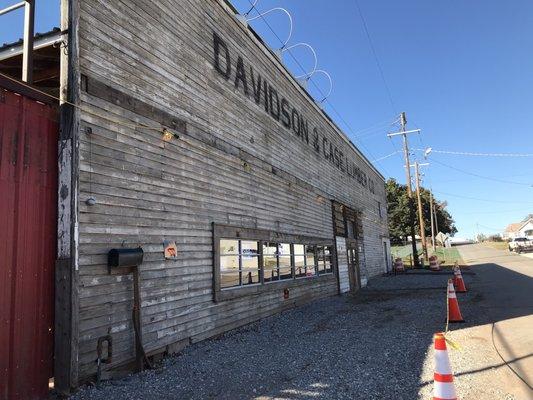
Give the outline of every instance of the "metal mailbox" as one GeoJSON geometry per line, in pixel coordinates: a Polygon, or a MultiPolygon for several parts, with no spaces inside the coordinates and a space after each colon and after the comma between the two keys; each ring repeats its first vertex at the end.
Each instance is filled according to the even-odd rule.
{"type": "Polygon", "coordinates": [[[136,248],[129,248],[111,249],[108,253],[108,267],[131,267],[138,266],[142,264],[143,258],[144,253],[142,247],[136,248]]]}

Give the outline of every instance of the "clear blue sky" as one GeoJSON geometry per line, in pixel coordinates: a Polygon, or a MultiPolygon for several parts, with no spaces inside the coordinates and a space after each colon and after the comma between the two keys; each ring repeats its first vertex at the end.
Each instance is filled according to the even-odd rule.
{"type": "MultiPolygon", "coordinates": [[[[320,66],[332,75],[334,82],[333,92],[325,106],[328,112],[371,160],[381,157],[400,149],[400,139],[389,140],[385,135],[396,128],[388,125],[401,110],[407,112],[408,129],[421,128],[423,134],[409,136],[411,147],[486,153],[533,153],[533,52],[533,2],[526,0],[507,2],[474,0],[470,1],[430,2],[426,0],[386,1],[358,0],[393,100],[392,105],[369,44],[355,0],[260,0],[257,7],[264,11],[274,7],[286,7],[294,18],[294,30],[291,43],[303,41],[312,45],[318,53],[320,66]]],[[[521,220],[527,214],[533,212],[533,158],[471,157],[433,153],[430,157],[431,166],[426,168],[425,185],[432,186],[439,200],[445,200],[459,230],[458,236],[473,237],[478,222],[482,233],[496,233],[509,223],[521,220]],[[439,162],[475,174],[520,183],[515,184],[483,179],[449,168],[439,162]],[[485,199],[490,201],[468,199],[463,197],[485,199]]],[[[37,15],[37,31],[44,31],[58,24],[58,0],[39,0],[37,15]]],[[[405,182],[402,157],[398,154],[377,163],[378,168],[386,176],[405,182]]],[[[12,22],[20,23],[22,19],[20,14],[16,18],[0,16],[0,43],[20,38],[21,28],[12,22]]],[[[283,40],[288,33],[288,24],[285,15],[273,13],[265,18],[283,40]]],[[[260,18],[250,23],[272,47],[279,47],[279,41],[260,18]]],[[[312,60],[306,50],[296,49],[292,52],[304,67],[311,66],[312,60]]],[[[249,0],[233,0],[233,4],[243,13],[249,8],[249,0]]],[[[287,65],[297,75],[303,73],[289,56],[284,56],[287,65]]],[[[328,86],[323,78],[315,76],[314,80],[326,93],[328,86]]],[[[14,1],[0,0],[0,8],[14,1]]],[[[319,97],[317,90],[311,84],[310,92],[319,97]]]]}

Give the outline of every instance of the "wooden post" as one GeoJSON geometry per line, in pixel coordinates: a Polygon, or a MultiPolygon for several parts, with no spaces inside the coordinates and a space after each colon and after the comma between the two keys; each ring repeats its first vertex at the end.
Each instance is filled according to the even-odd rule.
{"type": "Polygon", "coordinates": [[[78,197],[78,148],[79,114],[76,109],[65,102],[77,103],[79,98],[78,35],[78,0],[61,0],[61,21],[62,39],[68,43],[68,52],[60,51],[60,139],[58,145],[58,216],[57,259],[55,297],[56,308],[55,319],[54,382],[56,391],[63,395],[67,395],[78,386],[79,343],[79,317],[78,244],[78,197]]]}
{"type": "Polygon", "coordinates": [[[415,161],[414,167],[415,165],[415,174],[416,192],[418,204],[419,221],[420,229],[420,233],[421,239],[424,258],[428,262],[428,255],[426,243],[425,230],[425,226],[424,222],[422,204],[421,200],[420,187],[419,163],[415,161]]]}
{"type": "Polygon", "coordinates": [[[133,311],[133,317],[132,323],[134,324],[135,344],[135,355],[137,371],[144,371],[144,352],[142,342],[142,335],[141,312],[140,292],[139,275],[139,265],[133,269],[133,292],[134,296],[133,311]]]}
{"type": "Polygon", "coordinates": [[[35,8],[35,0],[26,0],[24,12],[24,25],[23,48],[22,78],[21,80],[30,84],[33,83],[33,54],[34,32],[35,8]]]}
{"type": "Polygon", "coordinates": [[[407,121],[405,112],[401,112],[400,118],[403,141],[405,163],[407,184],[407,192],[409,200],[409,210],[410,226],[412,241],[412,248],[414,260],[414,266],[419,269],[420,266],[418,256],[416,243],[415,222],[414,204],[411,183],[411,177],[410,164],[408,143],[407,138],[406,127],[407,121]]]}
{"type": "Polygon", "coordinates": [[[434,207],[433,200],[433,195],[431,190],[430,195],[430,207],[431,223],[431,227],[432,243],[433,251],[436,252],[436,246],[435,235],[436,237],[435,226],[434,216],[433,207],[434,207]]]}

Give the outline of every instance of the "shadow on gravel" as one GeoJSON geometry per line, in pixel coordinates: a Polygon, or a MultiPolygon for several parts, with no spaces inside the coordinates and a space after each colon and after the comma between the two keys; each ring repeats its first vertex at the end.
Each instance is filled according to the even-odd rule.
{"type": "Polygon", "coordinates": [[[188,347],[179,356],[166,359],[159,370],[141,373],[122,380],[104,384],[99,388],[88,388],[75,395],[72,399],[232,399],[292,399],[382,399],[386,398],[417,399],[420,373],[433,333],[443,329],[443,298],[446,279],[442,277],[417,276],[405,281],[400,277],[382,277],[372,280],[368,288],[362,290],[355,296],[336,296],[315,301],[305,306],[284,312],[226,334],[214,340],[208,340],[188,347]],[[437,287],[429,290],[410,290],[409,285],[416,287],[437,287]],[[393,291],[403,285],[405,290],[393,291]]]}

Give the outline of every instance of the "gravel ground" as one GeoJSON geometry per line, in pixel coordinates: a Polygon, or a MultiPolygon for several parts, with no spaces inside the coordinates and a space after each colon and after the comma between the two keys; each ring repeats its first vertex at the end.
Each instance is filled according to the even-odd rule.
{"type": "MultiPolygon", "coordinates": [[[[129,400],[138,399],[255,399],[259,400],[284,399],[431,399],[433,366],[432,339],[433,333],[444,329],[446,275],[413,275],[374,278],[355,297],[338,296],[316,301],[305,306],[285,312],[223,335],[188,347],[180,355],[166,359],[158,369],[134,375],[121,380],[104,383],[99,387],[85,387],[70,400],[97,399],[129,400]]],[[[458,391],[461,399],[505,399],[505,393],[490,385],[479,392],[475,380],[480,376],[494,379],[500,369],[489,368],[474,374],[460,375],[486,366],[488,344],[479,342],[476,347],[463,352],[451,351],[452,365],[458,375],[458,391]],[[472,356],[477,357],[473,364],[472,356]]],[[[472,291],[459,298],[462,313],[469,322],[460,325],[461,330],[452,333],[459,343],[469,335],[475,337],[475,329],[481,329],[482,317],[472,319],[466,316],[476,315],[482,299],[472,291]]],[[[476,276],[465,276],[467,286],[476,276]]]]}

